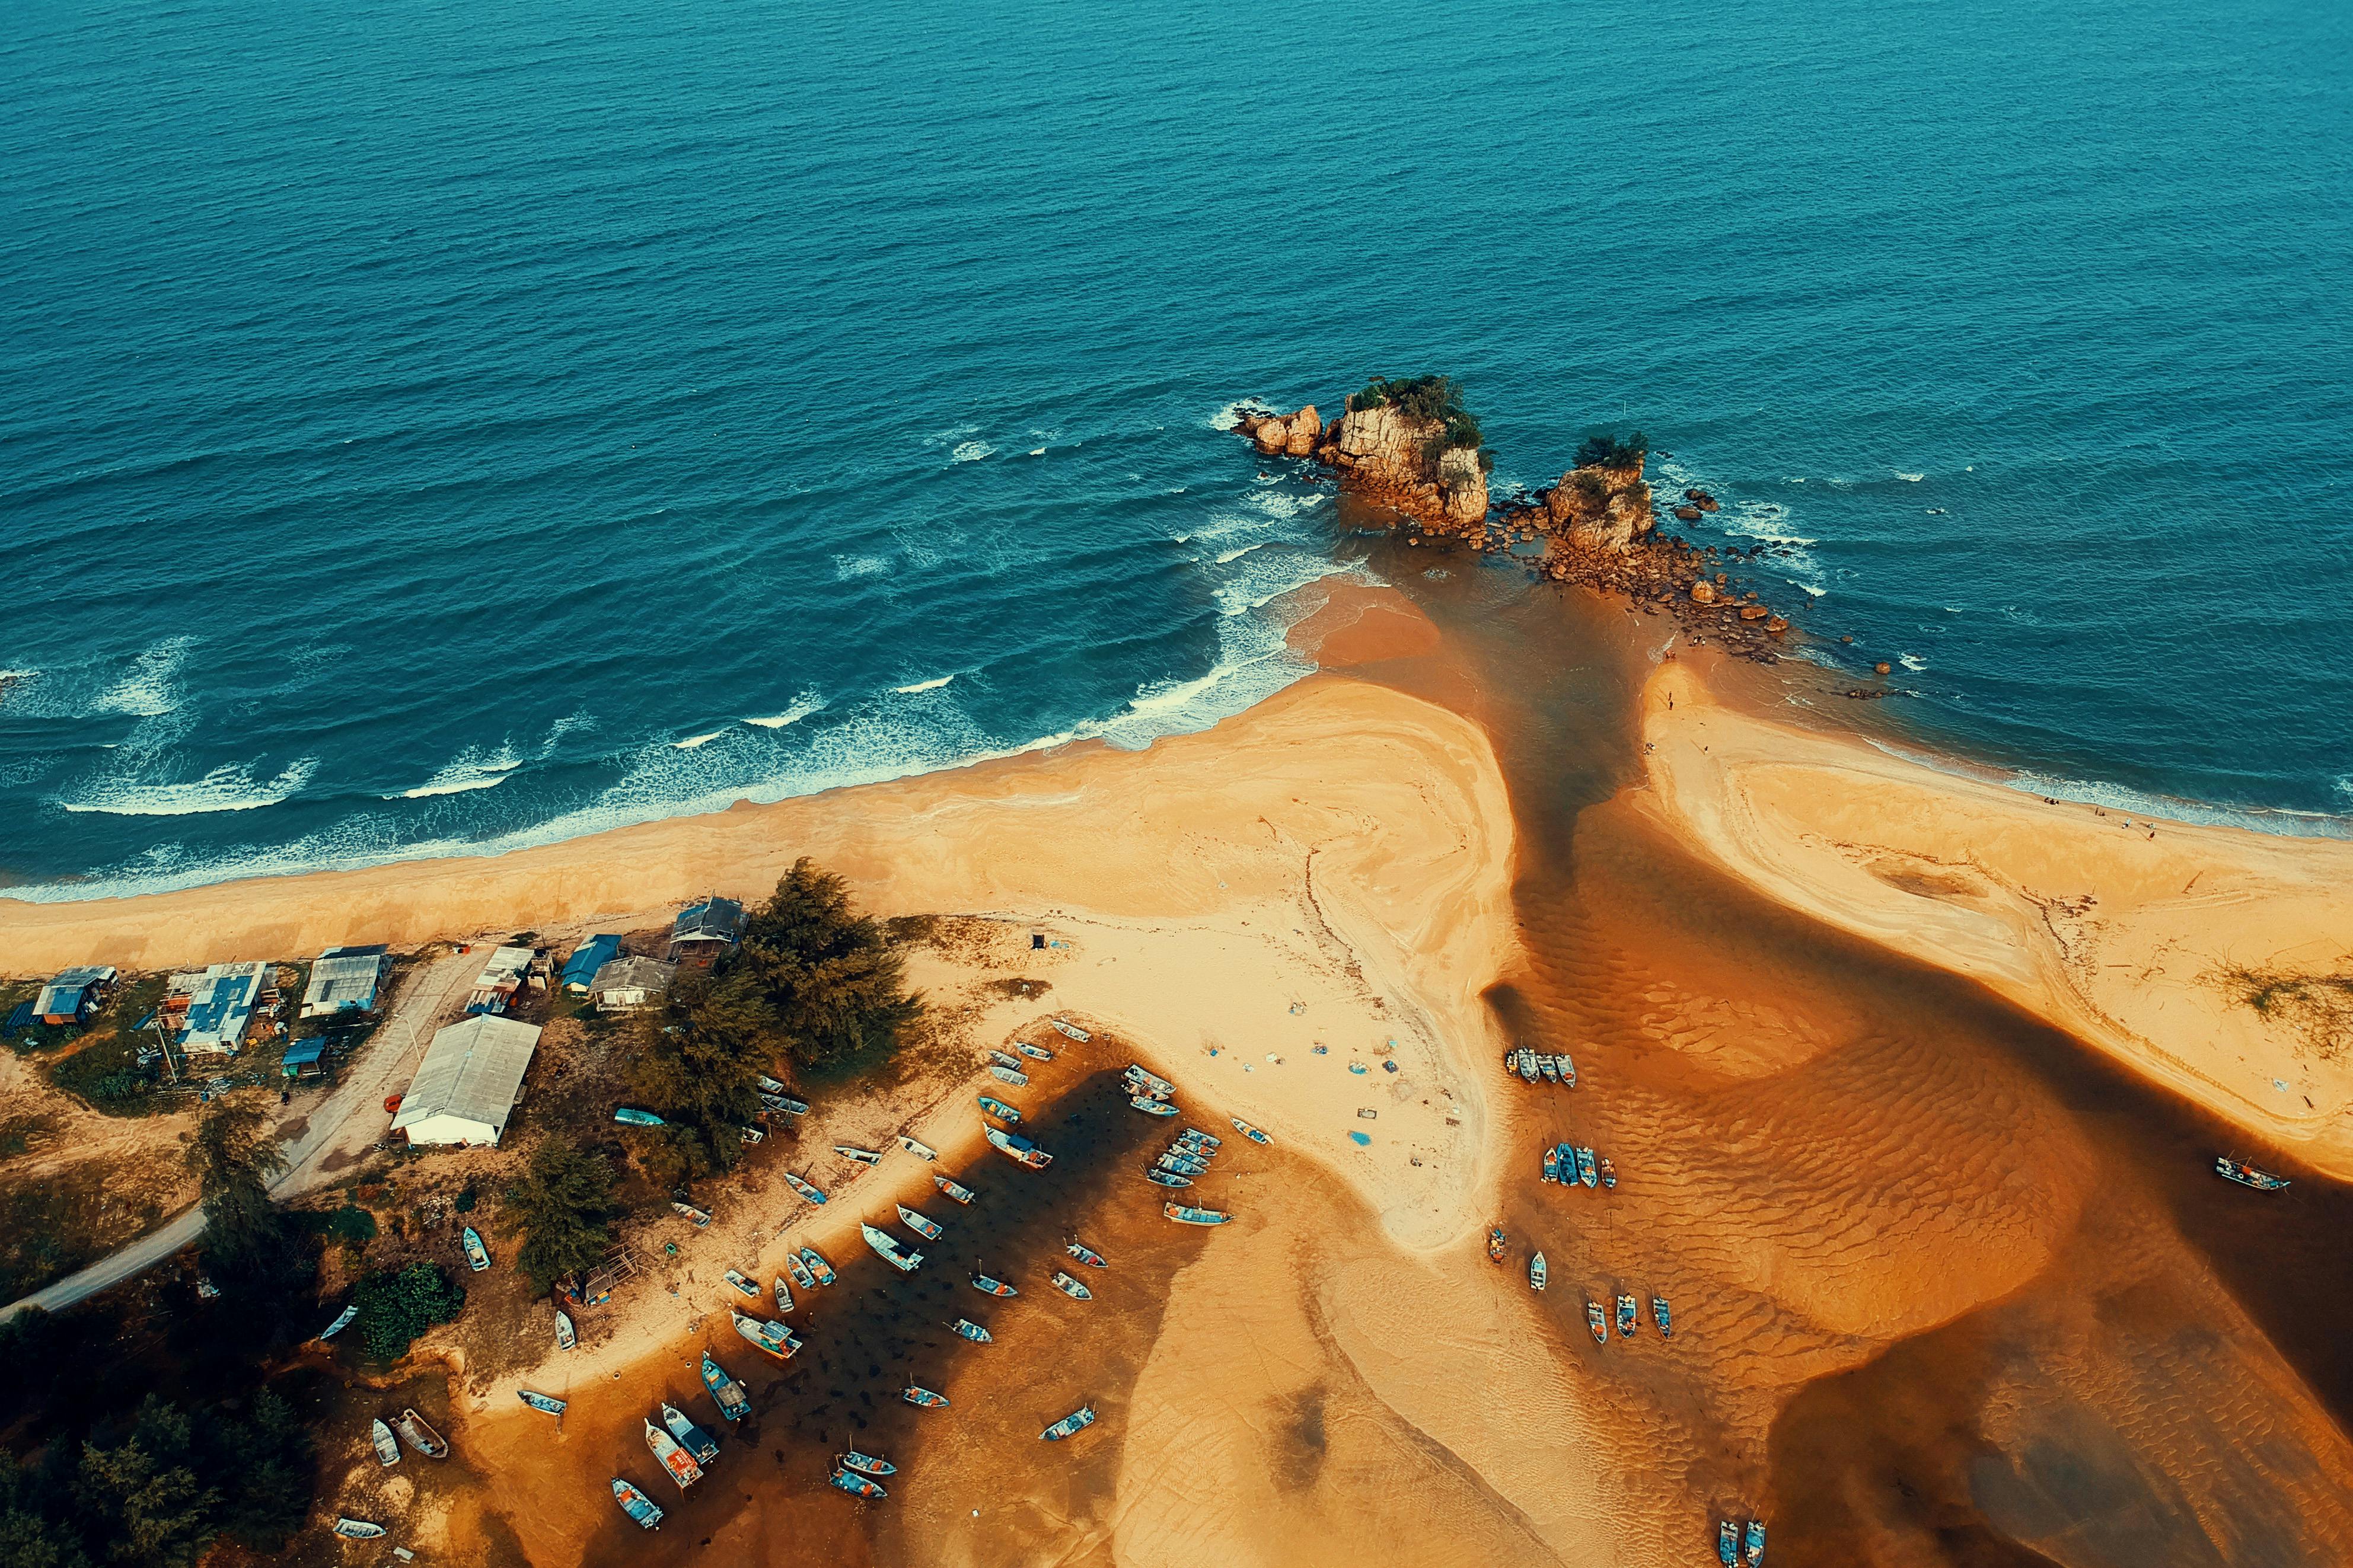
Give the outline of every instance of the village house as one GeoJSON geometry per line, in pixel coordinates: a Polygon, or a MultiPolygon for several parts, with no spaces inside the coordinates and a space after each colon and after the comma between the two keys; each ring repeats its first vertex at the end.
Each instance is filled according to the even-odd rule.
{"type": "Polygon", "coordinates": [[[559,982],[563,991],[569,995],[586,995],[590,992],[599,970],[619,954],[621,938],[618,934],[600,933],[591,937],[574,951],[562,970],[559,982]]]}
{"type": "Polygon", "coordinates": [[[527,946],[507,945],[494,950],[469,995],[465,1010],[469,1014],[505,1015],[512,1010],[516,998],[527,986],[543,984],[543,964],[537,951],[527,946]]]}
{"type": "Polygon", "coordinates": [[[598,969],[588,995],[599,1014],[616,1014],[640,1011],[660,1005],[675,974],[676,965],[644,956],[628,956],[612,959],[598,969]]]}
{"type": "Polygon", "coordinates": [[[239,1051],[255,1010],[274,974],[274,966],[262,962],[210,964],[203,971],[174,975],[163,1009],[167,1017],[176,1015],[183,1032],[178,1043],[184,1055],[234,1058],[239,1051]]]}
{"type": "Polygon", "coordinates": [[[502,1016],[477,1014],[436,1032],[392,1122],[392,1131],[405,1133],[410,1144],[469,1147],[496,1146],[502,1135],[542,1032],[538,1026],[502,1016]]]}
{"type": "Polygon", "coordinates": [[[673,962],[705,967],[740,942],[744,924],[744,910],[740,902],[713,896],[686,909],[676,919],[667,954],[673,962]]]}
{"type": "Polygon", "coordinates": [[[305,1019],[347,1013],[367,1013],[375,1010],[379,987],[387,963],[387,947],[381,945],[332,948],[322,953],[312,966],[299,1016],[305,1019]]]}
{"type": "Polygon", "coordinates": [[[31,1020],[52,1026],[83,1024],[117,983],[118,970],[111,966],[80,966],[62,971],[43,987],[32,1009],[31,1020]]]}

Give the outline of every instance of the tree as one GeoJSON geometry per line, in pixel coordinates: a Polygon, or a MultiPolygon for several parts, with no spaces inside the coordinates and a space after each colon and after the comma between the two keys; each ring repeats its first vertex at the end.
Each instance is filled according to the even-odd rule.
{"type": "Polygon", "coordinates": [[[463,1307],[466,1292],[437,1264],[417,1261],[397,1271],[373,1271],[363,1279],[354,1293],[353,1304],[360,1310],[356,1321],[367,1353],[380,1361],[395,1361],[406,1353],[415,1339],[435,1326],[453,1320],[463,1307]]]}
{"type": "Polygon", "coordinates": [[[661,1110],[667,1124],[658,1138],[647,1141],[647,1162],[657,1180],[675,1182],[733,1168],[743,1147],[738,1129],[751,1122],[758,1112],[757,1080],[781,1050],[774,1010],[760,992],[756,976],[737,973],[687,973],[673,985],[662,1012],[649,1016],[631,1078],[638,1093],[661,1110]]]}
{"type": "Polygon", "coordinates": [[[1575,467],[1581,468],[1639,468],[1648,457],[1647,437],[1636,429],[1622,443],[1607,434],[1588,437],[1577,448],[1575,467]]]}
{"type": "Polygon", "coordinates": [[[195,1447],[189,1417],[153,1394],[141,1405],[130,1436],[111,1448],[85,1442],[74,1485],[75,1501],[112,1561],[188,1568],[200,1559],[217,1532],[214,1519],[219,1493],[201,1484],[192,1466],[195,1447]]]}
{"type": "Polygon", "coordinates": [[[217,1100],[199,1123],[186,1156],[187,1165],[197,1174],[206,1226],[205,1248],[207,1260],[226,1275],[247,1278],[264,1273],[285,1245],[279,1214],[269,1194],[269,1180],[285,1167],[283,1157],[269,1131],[264,1109],[248,1099],[217,1100]]]}
{"type": "Polygon", "coordinates": [[[307,1516],[315,1478],[314,1445],[289,1402],[267,1387],[258,1390],[243,1420],[221,1418],[213,1449],[227,1495],[219,1523],[233,1539],[259,1552],[275,1552],[307,1516]]]}
{"type": "Polygon", "coordinates": [[[892,1047],[922,1011],[921,999],[904,988],[903,960],[889,944],[878,921],[855,911],[843,879],[803,858],[780,879],[773,898],[750,913],[741,944],[721,962],[724,982],[748,976],[772,1014],[774,1030],[789,1059],[803,1068],[834,1064],[870,1049],[892,1047]]]}
{"type": "Polygon", "coordinates": [[[534,1149],[526,1175],[505,1192],[506,1217],[524,1237],[517,1259],[540,1291],[547,1290],[557,1279],[585,1272],[601,1259],[611,1245],[613,1223],[625,1212],[614,1199],[617,1179],[609,1163],[600,1154],[578,1150],[567,1142],[551,1137],[534,1149]]]}

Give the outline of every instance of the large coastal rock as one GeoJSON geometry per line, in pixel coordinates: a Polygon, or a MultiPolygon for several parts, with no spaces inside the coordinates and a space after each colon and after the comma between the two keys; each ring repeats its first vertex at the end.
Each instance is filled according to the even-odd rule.
{"type": "Polygon", "coordinates": [[[1322,442],[1324,429],[1317,409],[1311,403],[1292,414],[1243,419],[1240,427],[1250,437],[1261,451],[1270,455],[1311,456],[1322,442]]]}
{"type": "Polygon", "coordinates": [[[1436,527],[1464,531],[1482,526],[1490,505],[1486,477],[1475,447],[1440,447],[1445,426],[1440,422],[1412,419],[1393,405],[1349,410],[1338,422],[1333,463],[1343,471],[1345,485],[1436,527]]]}
{"type": "Polygon", "coordinates": [[[1549,528],[1574,551],[1624,553],[1656,526],[1651,489],[1643,478],[1644,459],[1639,458],[1632,463],[1616,467],[1588,466],[1569,470],[1556,486],[1543,493],[1543,505],[1549,528]]]}

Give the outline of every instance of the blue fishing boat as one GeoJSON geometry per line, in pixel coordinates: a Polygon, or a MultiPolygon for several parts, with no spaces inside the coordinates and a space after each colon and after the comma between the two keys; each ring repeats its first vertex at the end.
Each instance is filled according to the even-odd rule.
{"type": "Polygon", "coordinates": [[[1752,1520],[1746,1525],[1745,1553],[1746,1568],[1759,1568],[1764,1557],[1766,1545],[1766,1528],[1761,1522],[1752,1520]]]}
{"type": "Polygon", "coordinates": [[[1046,1047],[1016,1039],[1013,1043],[1016,1049],[1023,1055],[1036,1060],[1046,1061],[1053,1059],[1053,1053],[1046,1047]]]}
{"type": "Polygon", "coordinates": [[[1593,1152],[1589,1147],[1578,1146],[1575,1151],[1577,1179],[1585,1187],[1593,1188],[1598,1184],[1598,1173],[1593,1152]]]}
{"type": "Polygon", "coordinates": [[[1573,1089],[1577,1086],[1577,1073],[1572,1058],[1567,1054],[1562,1053],[1554,1057],[1561,1082],[1566,1087],[1573,1089]]]}
{"type": "Polygon", "coordinates": [[[1209,1163],[1199,1158],[1169,1152],[1157,1157],[1155,1163],[1158,1168],[1190,1176],[1197,1176],[1206,1173],[1209,1163]]]}
{"type": "Polygon", "coordinates": [[[1130,1096],[1130,1105],[1145,1113],[1157,1117],[1172,1117],[1177,1114],[1176,1108],[1172,1104],[1141,1094],[1130,1096]]]}
{"type": "Polygon", "coordinates": [[[1232,1216],[1226,1213],[1168,1202],[1164,1205],[1164,1216],[1178,1223],[1198,1226],[1219,1226],[1229,1222],[1232,1216]]]}
{"type": "Polygon", "coordinates": [[[322,1342],[332,1339],[348,1326],[358,1316],[358,1307],[353,1305],[345,1308],[317,1338],[322,1342]]]}
{"type": "Polygon", "coordinates": [[[702,1355],[700,1371],[702,1381],[725,1419],[734,1422],[751,1412],[751,1404],[742,1384],[734,1379],[707,1352],[702,1355]]]}
{"type": "Polygon", "coordinates": [[[928,1240],[938,1240],[944,1233],[940,1224],[902,1204],[896,1205],[897,1213],[904,1224],[928,1240]]]}
{"type": "Polygon", "coordinates": [[[725,1282],[751,1300],[757,1301],[761,1294],[760,1286],[739,1271],[732,1268],[724,1271],[723,1278],[725,1282]]]}
{"type": "Polygon", "coordinates": [[[1018,1296],[1018,1290],[1009,1284],[979,1271],[976,1264],[975,1272],[969,1279],[975,1288],[993,1296],[1003,1298],[1018,1296]]]}
{"type": "Polygon", "coordinates": [[[1271,1145],[1271,1138],[1261,1130],[1238,1118],[1231,1119],[1235,1130],[1250,1140],[1261,1145],[1271,1145]]]}
{"type": "Polygon", "coordinates": [[[1022,1112],[1017,1108],[990,1095],[983,1094],[977,1097],[977,1102],[985,1111],[1009,1125],[1018,1125],[1022,1119],[1022,1112]]]}
{"type": "Polygon", "coordinates": [[[1557,1068],[1555,1060],[1550,1055],[1542,1055],[1537,1058],[1537,1065],[1542,1078],[1548,1082],[1558,1082],[1557,1068]]]}
{"type": "Polygon", "coordinates": [[[1738,1568],[1738,1529],[1732,1521],[1719,1521],[1718,1549],[1720,1562],[1724,1568],[1738,1568]]]}
{"type": "Polygon", "coordinates": [[[663,1424],[674,1438],[702,1465],[710,1465],[719,1454],[719,1446],[712,1436],[675,1406],[664,1402],[660,1406],[663,1424]]]}
{"type": "Polygon", "coordinates": [[[811,1204],[822,1205],[829,1201],[827,1194],[805,1179],[788,1171],[782,1173],[784,1181],[794,1192],[811,1204]]]}
{"type": "Polygon", "coordinates": [[[1548,1146],[1542,1153],[1542,1180],[1548,1184],[1556,1184],[1560,1180],[1557,1151],[1548,1146]]]}
{"type": "Polygon", "coordinates": [[[830,1265],[814,1247],[805,1245],[798,1248],[798,1255],[807,1267],[816,1283],[821,1286],[830,1286],[835,1282],[836,1275],[830,1265]]]}
{"type": "Polygon", "coordinates": [[[882,1477],[897,1473],[897,1467],[881,1458],[867,1456],[853,1450],[839,1457],[838,1462],[845,1468],[869,1476],[882,1477]]]}
{"type": "Polygon", "coordinates": [[[2269,1192],[2283,1190],[2292,1184],[2289,1179],[2263,1171],[2245,1163],[2234,1161],[2226,1156],[2217,1156],[2213,1164],[2217,1173],[2228,1180],[2256,1190],[2269,1192]]]}
{"type": "Polygon", "coordinates": [[[528,1390],[518,1390],[518,1395],[521,1401],[533,1409],[560,1416],[567,1407],[567,1401],[528,1390]]]}
{"type": "Polygon", "coordinates": [[[1187,1188],[1192,1184],[1191,1178],[1155,1168],[1146,1168],[1144,1173],[1148,1180],[1168,1188],[1187,1188]]]}
{"type": "Polygon", "coordinates": [[[984,1134],[991,1146],[1008,1157],[1032,1169],[1042,1169],[1052,1163],[1053,1156],[1046,1152],[1027,1138],[987,1126],[984,1134]]]}
{"type": "Polygon", "coordinates": [[[921,1252],[902,1249],[897,1240],[887,1232],[861,1221],[860,1232],[870,1247],[880,1257],[902,1272],[913,1272],[923,1261],[921,1252]]]}
{"type": "Polygon", "coordinates": [[[761,1091],[757,1097],[762,1106],[769,1111],[794,1116],[805,1115],[809,1108],[807,1102],[786,1095],[761,1091]]]}
{"type": "Polygon", "coordinates": [[[1672,1326],[1668,1300],[1662,1296],[1654,1296],[1651,1299],[1653,1317],[1662,1339],[1672,1337],[1672,1326]]]}
{"type": "Polygon", "coordinates": [[[490,1266],[491,1260],[480,1237],[472,1226],[463,1227],[461,1235],[462,1247],[470,1269],[477,1271],[486,1270],[490,1266]]]}
{"type": "Polygon", "coordinates": [[[656,1127],[665,1125],[662,1118],[651,1112],[633,1108],[622,1107],[616,1110],[613,1117],[617,1122],[628,1125],[656,1127]]]}
{"type": "Polygon", "coordinates": [[[664,1515],[664,1511],[638,1489],[624,1479],[614,1478],[611,1483],[613,1495],[628,1517],[649,1531],[657,1529],[664,1515]]]}
{"type": "Polygon", "coordinates": [[[838,1489],[863,1499],[878,1500],[887,1499],[887,1491],[879,1482],[845,1466],[838,1459],[829,1478],[830,1483],[838,1489]]]}
{"type": "Polygon", "coordinates": [[[1222,1139],[1201,1130],[1188,1126],[1180,1131],[1179,1140],[1198,1142],[1212,1152],[1222,1146],[1222,1139]]]}
{"type": "Polygon", "coordinates": [[[1052,1277],[1051,1282],[1055,1288],[1074,1300],[1084,1301],[1092,1300],[1092,1291],[1088,1287],[1064,1271],[1057,1270],[1052,1277]]]}
{"type": "Polygon", "coordinates": [[[1541,1293],[1546,1288],[1547,1277],[1546,1262],[1540,1249],[1533,1255],[1529,1268],[1529,1279],[1532,1290],[1541,1293]]]}
{"type": "Polygon", "coordinates": [[[1082,1406],[1077,1410],[1049,1426],[1040,1434],[1041,1441],[1057,1441],[1066,1438],[1093,1423],[1097,1417],[1091,1406],[1082,1406]]]}
{"type": "Polygon", "coordinates": [[[1616,1297],[1616,1318],[1618,1332],[1621,1339],[1631,1337],[1639,1324],[1639,1306],[1636,1298],[1630,1294],[1620,1293],[1616,1297]]]}
{"type": "Polygon", "coordinates": [[[993,1336],[984,1328],[960,1316],[947,1325],[961,1337],[976,1343],[993,1343],[993,1336]]]}
{"type": "Polygon", "coordinates": [[[945,1395],[910,1384],[902,1393],[902,1400],[911,1405],[926,1408],[945,1408],[951,1403],[945,1395]]]}
{"type": "Polygon", "coordinates": [[[807,1263],[797,1253],[787,1253],[784,1262],[795,1284],[803,1290],[813,1290],[817,1286],[817,1281],[807,1263]]]}
{"type": "Polygon", "coordinates": [[[934,1173],[933,1177],[935,1186],[946,1196],[961,1205],[971,1205],[976,1195],[973,1190],[941,1173],[934,1173]]]}
{"type": "Polygon", "coordinates": [[[1107,1268],[1107,1260],[1103,1255],[1075,1237],[1066,1239],[1065,1249],[1068,1255],[1092,1267],[1102,1268],[1107,1268]]]}

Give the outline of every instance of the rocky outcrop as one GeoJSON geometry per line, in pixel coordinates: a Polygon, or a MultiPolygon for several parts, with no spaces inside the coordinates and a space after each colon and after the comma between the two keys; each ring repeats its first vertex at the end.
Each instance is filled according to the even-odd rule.
{"type": "Polygon", "coordinates": [[[1310,457],[1323,442],[1324,427],[1315,405],[1307,405],[1289,416],[1244,416],[1237,426],[1265,454],[1310,457]]]}
{"type": "Polygon", "coordinates": [[[1614,468],[1593,466],[1572,469],[1553,488],[1539,494],[1548,530],[1572,552],[1626,552],[1652,530],[1656,523],[1651,488],[1643,479],[1643,459],[1639,457],[1630,464],[1614,468]]]}
{"type": "Polygon", "coordinates": [[[1490,502],[1485,468],[1478,447],[1443,445],[1443,423],[1412,418],[1392,405],[1352,411],[1326,426],[1313,404],[1290,414],[1244,415],[1235,426],[1264,454],[1314,458],[1339,472],[1344,488],[1411,517],[1426,528],[1465,534],[1483,528],[1490,502]]]}

